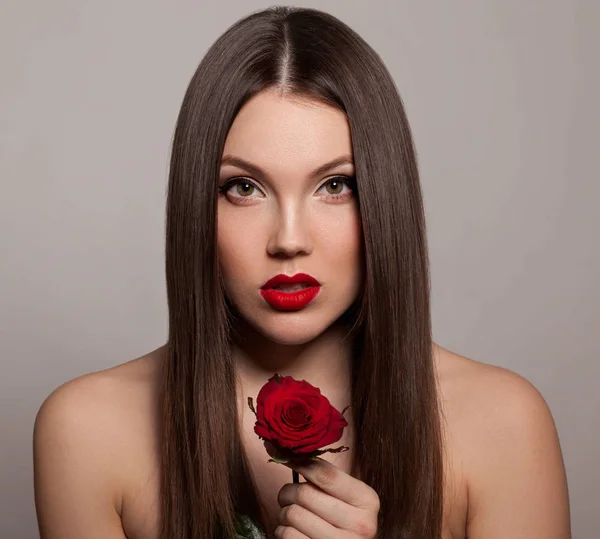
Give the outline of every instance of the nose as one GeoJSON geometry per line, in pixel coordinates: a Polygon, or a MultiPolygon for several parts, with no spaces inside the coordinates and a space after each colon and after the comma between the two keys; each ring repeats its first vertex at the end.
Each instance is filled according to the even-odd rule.
{"type": "Polygon", "coordinates": [[[311,254],[313,247],[310,239],[308,218],[300,208],[289,205],[280,211],[277,217],[273,222],[273,229],[268,242],[267,249],[268,253],[273,256],[293,257],[302,254],[311,254]]]}

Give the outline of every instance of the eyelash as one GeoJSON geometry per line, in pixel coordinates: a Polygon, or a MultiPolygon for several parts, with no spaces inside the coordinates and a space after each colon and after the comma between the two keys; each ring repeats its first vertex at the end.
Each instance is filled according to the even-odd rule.
{"type": "MultiPolygon", "coordinates": [[[[356,184],[356,180],[354,176],[348,176],[338,175],[340,176],[335,176],[327,180],[319,189],[335,181],[341,181],[347,185],[351,189],[350,193],[329,194],[325,197],[330,200],[338,200],[348,198],[353,193],[355,193],[356,184]]],[[[227,181],[222,185],[217,188],[220,194],[226,194],[232,186],[242,183],[246,183],[254,187],[257,191],[261,190],[249,179],[242,177],[236,177],[227,181]]],[[[234,199],[242,204],[248,204],[247,200],[251,200],[252,197],[245,197],[235,196],[234,199]]]]}

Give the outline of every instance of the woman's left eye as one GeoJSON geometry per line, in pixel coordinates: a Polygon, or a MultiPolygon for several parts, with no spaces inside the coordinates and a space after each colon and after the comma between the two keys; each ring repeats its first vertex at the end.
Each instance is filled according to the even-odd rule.
{"type": "Polygon", "coordinates": [[[319,190],[325,188],[327,195],[333,198],[338,198],[345,197],[352,194],[355,189],[355,178],[346,176],[338,176],[331,178],[324,184],[323,184],[319,190]],[[344,186],[346,186],[348,190],[344,191],[344,186]]]}

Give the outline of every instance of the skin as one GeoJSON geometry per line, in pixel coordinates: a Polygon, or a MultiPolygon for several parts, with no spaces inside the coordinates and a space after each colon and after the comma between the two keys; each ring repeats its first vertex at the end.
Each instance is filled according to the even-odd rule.
{"type": "MultiPolygon", "coordinates": [[[[350,423],[337,445],[348,445],[352,450],[337,454],[327,453],[310,466],[293,466],[308,482],[292,484],[290,467],[268,462],[265,448],[253,431],[254,417],[246,403],[275,371],[316,384],[339,411],[349,403],[350,344],[343,340],[344,329],[335,321],[355,299],[361,279],[360,221],[354,197],[335,199],[327,196],[347,190],[329,185],[333,176],[353,176],[352,164],[344,164],[313,177],[312,170],[342,155],[352,155],[348,124],[342,113],[323,104],[267,91],[247,103],[234,122],[226,142],[224,156],[233,156],[255,163],[263,173],[224,162],[218,180],[220,184],[240,176],[256,185],[257,190],[234,187],[219,197],[218,218],[219,257],[228,296],[241,317],[240,334],[233,351],[237,375],[241,437],[263,502],[269,508],[267,536],[291,539],[351,539],[373,537],[380,501],[374,490],[349,474],[355,427],[350,423]],[[265,303],[257,289],[274,274],[307,272],[323,283],[319,295],[305,310],[289,313],[277,312],[265,303]],[[242,205],[235,195],[253,198],[242,205]]],[[[132,539],[157,537],[159,448],[155,405],[161,364],[165,357],[165,346],[119,366],[78,377],[57,388],[45,401],[37,414],[34,432],[35,499],[41,539],[75,538],[132,539]]],[[[554,421],[542,396],[527,380],[508,370],[465,358],[434,343],[433,354],[445,420],[445,498],[443,539],[570,538],[569,507],[564,466],[554,421]]]]}

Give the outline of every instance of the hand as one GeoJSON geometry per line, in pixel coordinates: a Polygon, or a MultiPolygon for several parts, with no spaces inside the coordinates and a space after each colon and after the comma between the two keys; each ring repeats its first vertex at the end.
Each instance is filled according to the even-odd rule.
{"type": "Polygon", "coordinates": [[[279,515],[279,525],[274,532],[277,539],[373,539],[377,532],[377,519],[380,507],[380,501],[376,491],[363,482],[347,474],[326,460],[317,457],[313,462],[300,465],[293,462],[285,464],[306,478],[307,482],[285,484],[278,493],[278,502],[282,509],[279,515]]]}

